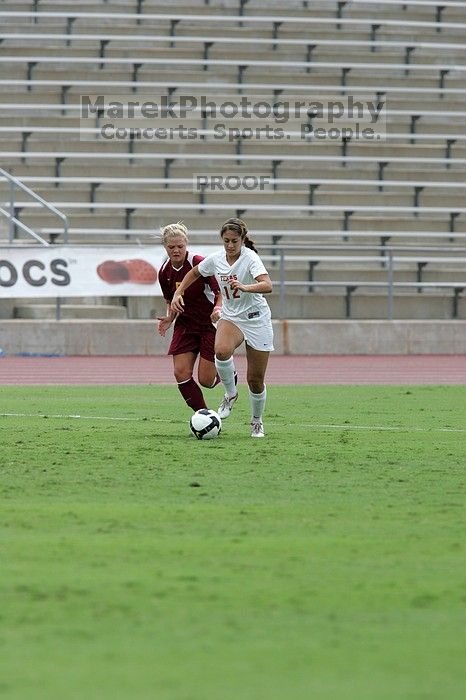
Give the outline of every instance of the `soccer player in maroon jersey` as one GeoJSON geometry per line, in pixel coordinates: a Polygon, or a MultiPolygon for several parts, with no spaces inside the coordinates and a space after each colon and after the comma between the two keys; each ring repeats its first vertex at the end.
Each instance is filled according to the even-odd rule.
{"type": "Polygon", "coordinates": [[[184,312],[179,314],[170,310],[170,305],[174,294],[187,272],[204,259],[202,256],[192,254],[187,251],[188,238],[187,228],[180,221],[161,228],[162,241],[168,256],[159,270],[159,281],[163,295],[167,303],[167,315],[159,318],[158,331],[163,338],[171,325],[175,321],[172,339],[168,352],[173,356],[174,374],[180,392],[189,407],[194,411],[207,407],[200,386],[211,388],[220,382],[214,362],[215,324],[219,319],[222,297],[215,277],[201,278],[191,285],[184,298],[185,302],[184,312]],[[193,378],[194,365],[199,354],[198,375],[199,385],[193,378]]]}

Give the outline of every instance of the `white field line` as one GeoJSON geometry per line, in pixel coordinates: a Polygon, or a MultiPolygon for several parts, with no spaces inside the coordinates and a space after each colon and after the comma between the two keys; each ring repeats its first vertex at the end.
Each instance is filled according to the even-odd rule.
{"type": "MultiPolygon", "coordinates": [[[[142,417],[120,417],[98,416],[84,416],[77,414],[43,414],[21,413],[0,413],[0,417],[16,417],[39,418],[71,419],[96,420],[119,421],[141,421],[145,419],[142,417]]],[[[170,419],[151,418],[150,420],[154,420],[162,422],[171,422],[170,419]]]]}
{"type": "Polygon", "coordinates": [[[376,426],[378,425],[368,426],[362,425],[362,426],[347,424],[340,425],[334,424],[304,424],[293,424],[302,427],[306,427],[312,429],[337,429],[379,431],[413,432],[466,432],[466,428],[460,428],[438,427],[431,428],[394,426],[376,426]]]}
{"type": "MultiPolygon", "coordinates": [[[[409,432],[466,432],[466,428],[435,427],[431,428],[395,426],[364,425],[338,424],[321,424],[299,423],[283,424],[292,426],[307,428],[315,430],[328,430],[326,429],[341,430],[382,431],[409,432]]],[[[171,423],[174,420],[154,417],[149,418],[145,417],[131,417],[87,416],[76,414],[48,414],[16,413],[10,412],[8,413],[0,413],[0,417],[50,418],[59,419],[103,420],[106,421],[150,421],[171,423]]]]}

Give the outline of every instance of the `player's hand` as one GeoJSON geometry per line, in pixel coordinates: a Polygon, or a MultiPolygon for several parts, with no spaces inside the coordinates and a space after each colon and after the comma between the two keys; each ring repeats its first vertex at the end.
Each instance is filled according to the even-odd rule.
{"type": "Polygon", "coordinates": [[[175,294],[172,301],[171,306],[172,311],[176,312],[177,313],[182,313],[184,310],[184,301],[182,295],[175,294]]]}
{"type": "Polygon", "coordinates": [[[244,292],[247,292],[247,285],[245,285],[241,283],[237,280],[232,280],[230,283],[230,289],[233,290],[237,289],[244,292]]]}
{"type": "Polygon", "coordinates": [[[210,318],[213,324],[217,323],[219,320],[221,316],[221,307],[214,307],[214,308],[210,316],[210,318]]]}
{"type": "Polygon", "coordinates": [[[165,337],[166,333],[170,326],[171,326],[172,322],[171,318],[168,316],[164,316],[166,317],[156,317],[159,322],[158,326],[158,330],[159,334],[163,337],[165,337]]]}

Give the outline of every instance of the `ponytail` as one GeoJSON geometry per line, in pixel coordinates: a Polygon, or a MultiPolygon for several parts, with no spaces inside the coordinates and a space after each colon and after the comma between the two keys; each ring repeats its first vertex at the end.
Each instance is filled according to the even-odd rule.
{"type": "Polygon", "coordinates": [[[255,242],[251,239],[250,239],[248,234],[245,234],[244,238],[243,239],[244,245],[252,250],[257,253],[258,252],[255,246],[255,242]]]}
{"type": "Polygon", "coordinates": [[[250,238],[248,234],[248,230],[247,226],[244,221],[238,218],[231,218],[226,220],[222,226],[220,232],[221,237],[227,230],[232,230],[237,233],[241,236],[242,241],[246,247],[252,250],[257,253],[258,252],[255,246],[255,242],[250,238]]]}

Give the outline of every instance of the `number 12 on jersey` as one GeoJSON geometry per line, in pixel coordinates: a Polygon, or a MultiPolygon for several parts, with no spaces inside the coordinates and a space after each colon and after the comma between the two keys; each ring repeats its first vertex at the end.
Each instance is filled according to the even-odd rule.
{"type": "Polygon", "coordinates": [[[233,299],[239,299],[240,297],[240,290],[236,288],[236,289],[232,290],[227,287],[228,286],[223,286],[224,295],[228,300],[233,299]]]}

